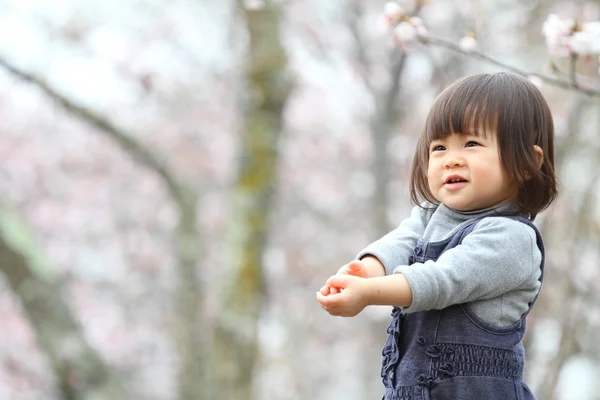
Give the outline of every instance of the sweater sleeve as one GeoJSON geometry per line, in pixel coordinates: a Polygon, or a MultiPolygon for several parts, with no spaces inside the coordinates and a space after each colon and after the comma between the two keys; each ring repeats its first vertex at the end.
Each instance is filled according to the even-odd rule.
{"type": "Polygon", "coordinates": [[[402,265],[396,268],[394,272],[405,275],[413,294],[412,304],[404,312],[414,312],[445,308],[450,305],[494,298],[509,292],[518,290],[527,291],[539,289],[538,279],[540,275],[541,252],[536,243],[536,232],[524,223],[503,217],[489,217],[479,222],[473,231],[465,237],[460,245],[443,253],[436,261],[428,261],[424,263],[416,263],[410,266],[402,265]]]}
{"type": "Polygon", "coordinates": [[[361,259],[368,255],[376,256],[384,266],[386,270],[386,275],[392,274],[397,266],[407,264],[410,256],[419,239],[423,236],[427,222],[431,215],[431,211],[417,206],[412,209],[410,217],[406,219],[394,230],[369,245],[357,255],[357,259],[361,259]]]}

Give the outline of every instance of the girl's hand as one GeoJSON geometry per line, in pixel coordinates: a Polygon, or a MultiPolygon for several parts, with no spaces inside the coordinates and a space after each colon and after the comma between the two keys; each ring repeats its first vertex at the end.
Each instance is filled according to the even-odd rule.
{"type": "MultiPolygon", "coordinates": [[[[354,260],[349,263],[343,266],[338,270],[337,275],[350,275],[365,278],[369,278],[368,272],[366,267],[362,261],[358,260],[354,260]]],[[[319,290],[325,296],[332,294],[340,293],[340,288],[332,286],[326,285],[319,290]]]]}
{"type": "Polygon", "coordinates": [[[360,313],[369,303],[369,279],[362,277],[358,277],[350,275],[340,275],[331,276],[327,281],[326,286],[340,289],[340,293],[325,295],[320,291],[316,293],[317,299],[322,308],[332,315],[337,316],[351,317],[360,313]]]}

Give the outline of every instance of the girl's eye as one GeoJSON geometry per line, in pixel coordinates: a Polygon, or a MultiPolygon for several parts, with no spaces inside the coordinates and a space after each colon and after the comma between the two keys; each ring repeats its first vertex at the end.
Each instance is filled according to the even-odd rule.
{"type": "Polygon", "coordinates": [[[436,145],[431,147],[431,152],[438,151],[442,151],[447,149],[442,145],[436,145]]]}
{"type": "Polygon", "coordinates": [[[480,144],[474,141],[471,141],[467,142],[465,146],[468,147],[472,147],[479,146],[480,144]]]}

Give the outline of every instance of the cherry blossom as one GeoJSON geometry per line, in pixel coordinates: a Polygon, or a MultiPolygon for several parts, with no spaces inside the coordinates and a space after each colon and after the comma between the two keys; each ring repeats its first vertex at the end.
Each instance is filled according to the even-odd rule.
{"type": "Polygon", "coordinates": [[[570,38],[571,51],[579,55],[585,55],[600,54],[600,20],[595,22],[587,22],[580,25],[580,31],[575,31],[570,38]]]}
{"type": "Polygon", "coordinates": [[[473,36],[468,35],[463,37],[462,37],[460,41],[459,42],[459,46],[463,51],[470,52],[476,50],[477,50],[478,46],[477,41],[473,36]]]}
{"type": "Polygon", "coordinates": [[[384,7],[384,14],[392,19],[396,18],[400,16],[404,15],[404,10],[400,5],[395,2],[387,2],[384,7]]]}
{"type": "Polygon", "coordinates": [[[409,22],[415,27],[416,33],[420,36],[424,36],[427,34],[427,30],[424,25],[422,19],[418,17],[410,17],[409,22]]]}
{"type": "Polygon", "coordinates": [[[571,19],[561,19],[555,14],[550,14],[544,23],[542,29],[548,51],[551,55],[559,57],[566,57],[572,55],[582,55],[582,56],[600,53],[600,21],[579,23],[571,19]]]}
{"type": "Polygon", "coordinates": [[[414,25],[407,21],[403,21],[398,23],[394,29],[394,36],[397,41],[402,44],[416,40],[417,36],[417,30],[414,25]]]}
{"type": "Polygon", "coordinates": [[[568,40],[574,26],[575,25],[573,20],[560,20],[556,14],[550,14],[544,23],[542,29],[542,33],[545,38],[547,48],[550,54],[554,56],[568,56],[569,54],[568,40]]]}

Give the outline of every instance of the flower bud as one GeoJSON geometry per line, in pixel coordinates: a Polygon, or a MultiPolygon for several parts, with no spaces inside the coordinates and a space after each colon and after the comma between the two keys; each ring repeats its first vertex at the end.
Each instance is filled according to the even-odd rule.
{"type": "Polygon", "coordinates": [[[459,46],[464,52],[469,52],[477,50],[478,46],[477,41],[473,36],[467,35],[460,39],[459,46]]]}
{"type": "Polygon", "coordinates": [[[392,1],[385,3],[384,10],[384,14],[389,17],[393,19],[398,19],[402,16],[404,15],[404,11],[402,7],[397,3],[392,1]]]}

